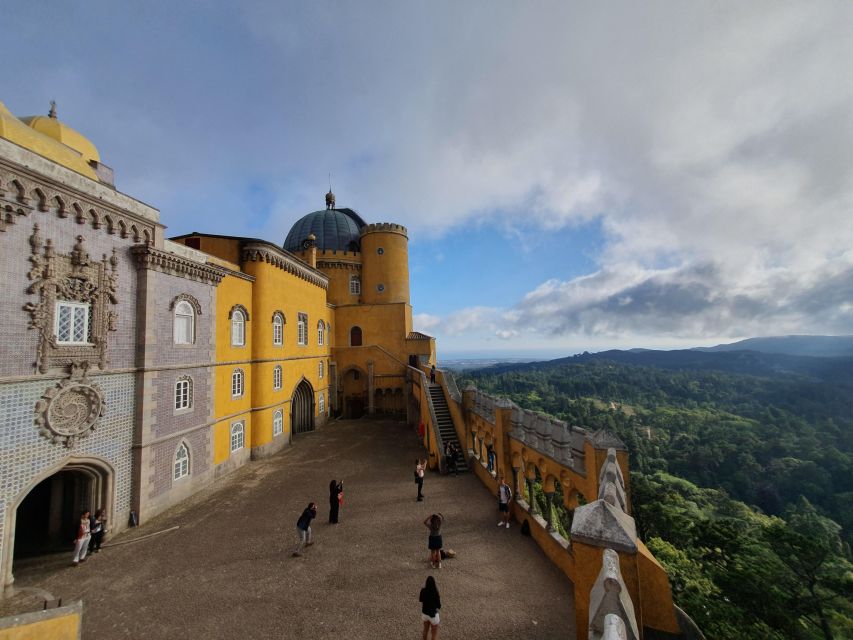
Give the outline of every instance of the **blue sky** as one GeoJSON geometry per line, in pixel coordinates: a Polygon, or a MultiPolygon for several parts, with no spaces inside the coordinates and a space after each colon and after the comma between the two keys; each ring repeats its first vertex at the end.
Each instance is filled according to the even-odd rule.
{"type": "Polygon", "coordinates": [[[413,302],[417,328],[438,336],[440,354],[476,351],[557,355],[613,347],[673,347],[712,344],[750,336],[795,333],[853,334],[853,122],[853,85],[845,61],[853,59],[853,5],[846,3],[634,3],[386,2],[78,3],[9,1],[0,27],[6,69],[0,99],[18,116],[45,113],[55,98],[61,119],[91,138],[116,174],[118,189],[159,208],[170,235],[193,231],[260,236],[280,243],[297,218],[321,207],[330,171],[339,205],[356,208],[367,221],[396,221],[409,227],[413,302]]]}

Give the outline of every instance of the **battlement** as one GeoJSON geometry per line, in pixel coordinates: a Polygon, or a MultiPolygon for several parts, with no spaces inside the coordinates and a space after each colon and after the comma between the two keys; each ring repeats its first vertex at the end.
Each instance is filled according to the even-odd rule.
{"type": "Polygon", "coordinates": [[[363,236],[370,233],[381,232],[386,232],[397,233],[406,237],[407,237],[407,228],[402,225],[394,223],[383,222],[381,223],[373,223],[365,225],[361,230],[361,235],[363,236]]]}

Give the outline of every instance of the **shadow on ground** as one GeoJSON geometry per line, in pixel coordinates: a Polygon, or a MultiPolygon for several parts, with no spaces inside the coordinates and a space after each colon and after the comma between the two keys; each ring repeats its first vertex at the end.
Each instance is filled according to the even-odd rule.
{"type": "Polygon", "coordinates": [[[414,434],[401,422],[360,420],[333,422],[316,432],[299,436],[292,447],[269,459],[251,463],[168,512],[120,536],[83,566],[71,568],[70,553],[16,566],[16,587],[39,587],[66,601],[84,600],[84,638],[313,638],[395,638],[420,637],[418,593],[427,575],[434,574],[442,596],[442,638],[575,638],[571,583],[516,526],[509,530],[496,527],[498,516],[494,499],[471,473],[457,478],[427,474],[424,490],[426,501],[417,503],[411,463],[421,451],[414,434]],[[440,570],[431,571],[427,558],[427,531],[421,522],[435,510],[445,515],[444,542],[459,553],[440,570]],[[294,522],[311,499],[320,505],[314,529],[316,543],[300,558],[290,558],[296,539],[294,522]],[[333,477],[345,479],[345,501],[339,525],[328,525],[328,483],[333,477]],[[124,545],[128,540],[177,526],[175,530],[124,545]]]}

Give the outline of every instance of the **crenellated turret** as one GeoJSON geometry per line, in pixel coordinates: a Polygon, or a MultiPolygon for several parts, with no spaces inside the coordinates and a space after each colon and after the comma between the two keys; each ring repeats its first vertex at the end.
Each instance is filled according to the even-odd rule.
{"type": "Polygon", "coordinates": [[[407,230],[404,226],[392,223],[377,223],[365,225],[362,229],[360,240],[362,256],[362,300],[364,304],[409,303],[410,299],[409,287],[408,244],[407,230]]]}

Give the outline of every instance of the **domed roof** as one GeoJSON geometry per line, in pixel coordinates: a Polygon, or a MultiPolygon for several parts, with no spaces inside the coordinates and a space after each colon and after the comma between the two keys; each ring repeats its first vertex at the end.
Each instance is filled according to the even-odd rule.
{"type": "MultiPolygon", "coordinates": [[[[89,153],[94,154],[88,156],[76,147],[60,140],[61,135],[57,136],[43,131],[38,127],[27,124],[32,118],[18,119],[0,101],[0,138],[4,138],[94,180],[99,180],[98,176],[88,163],[86,159],[98,159],[97,151],[90,142],[75,132],[74,133],[91,146],[89,153]]],[[[65,127],[65,131],[74,131],[60,123],[58,128],[65,127]]],[[[77,147],[83,147],[81,142],[77,147]]]]}
{"type": "Polygon", "coordinates": [[[100,163],[100,157],[97,149],[93,143],[87,138],[66,124],[58,120],[54,102],[52,102],[49,116],[34,116],[24,117],[20,120],[33,129],[56,140],[77,152],[86,162],[93,160],[100,163]]]}
{"type": "Polygon", "coordinates": [[[316,246],[318,250],[349,251],[360,251],[360,230],[366,224],[356,212],[348,208],[336,209],[329,209],[309,213],[294,224],[287,236],[284,243],[284,250],[300,252],[303,248],[303,243],[311,233],[316,237],[316,246]]]}

